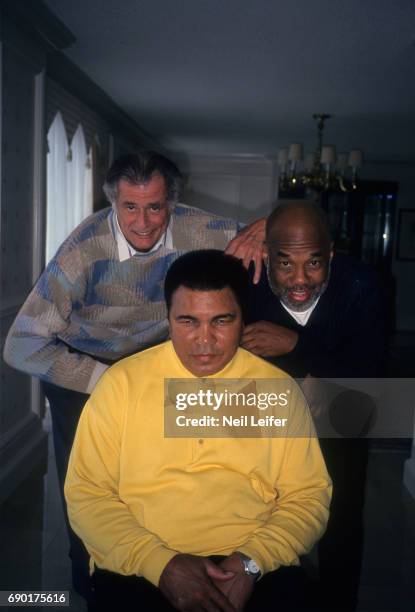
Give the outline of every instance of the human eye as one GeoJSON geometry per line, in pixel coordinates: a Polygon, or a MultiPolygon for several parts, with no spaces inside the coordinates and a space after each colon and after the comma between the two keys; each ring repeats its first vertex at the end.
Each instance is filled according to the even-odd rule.
{"type": "Polygon", "coordinates": [[[312,269],[319,269],[321,266],[321,260],[319,259],[313,259],[308,262],[308,266],[312,269]]]}
{"type": "Polygon", "coordinates": [[[156,213],[160,212],[162,209],[162,208],[161,204],[157,203],[154,203],[149,206],[150,211],[156,213]]]}
{"type": "Polygon", "coordinates": [[[221,326],[227,325],[228,321],[229,320],[224,317],[221,318],[220,318],[215,321],[216,325],[221,326]]]}
{"type": "Polygon", "coordinates": [[[126,202],[123,207],[126,210],[130,212],[135,211],[136,207],[134,203],[128,202],[126,202]]]}
{"type": "Polygon", "coordinates": [[[277,263],[278,267],[284,270],[286,270],[290,269],[291,265],[291,263],[289,260],[285,259],[279,259],[277,263]]]}
{"type": "Polygon", "coordinates": [[[181,317],[179,320],[179,322],[182,326],[187,327],[193,327],[195,324],[195,320],[189,317],[181,317]]]}
{"type": "Polygon", "coordinates": [[[234,319],[234,317],[230,315],[225,315],[227,316],[222,316],[215,319],[215,324],[220,327],[225,326],[232,322],[234,319]]]}

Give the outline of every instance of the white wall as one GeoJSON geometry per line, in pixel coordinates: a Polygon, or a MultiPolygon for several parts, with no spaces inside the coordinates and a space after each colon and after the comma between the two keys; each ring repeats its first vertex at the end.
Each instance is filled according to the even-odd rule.
{"type": "Polygon", "coordinates": [[[277,187],[277,169],[276,160],[272,158],[258,155],[195,156],[185,157],[178,155],[172,155],[186,177],[186,184],[183,197],[183,201],[187,204],[196,206],[224,216],[228,216],[243,222],[248,222],[261,216],[268,216],[276,199],[277,187]]]}

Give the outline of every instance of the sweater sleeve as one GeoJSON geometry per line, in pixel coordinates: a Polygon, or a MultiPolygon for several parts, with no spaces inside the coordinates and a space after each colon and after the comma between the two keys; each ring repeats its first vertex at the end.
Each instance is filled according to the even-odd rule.
{"type": "MultiPolygon", "coordinates": [[[[275,508],[270,517],[261,527],[255,530],[248,541],[237,549],[257,561],[264,573],[272,571],[283,565],[299,565],[299,555],[306,554],[323,534],[328,520],[332,488],[309,411],[301,392],[298,391],[292,405],[292,423],[285,442],[285,451],[282,465],[275,482],[276,497],[275,508]]],[[[276,445],[281,444],[282,440],[277,438],[273,440],[276,445]]]]}
{"type": "Polygon", "coordinates": [[[83,541],[95,564],[99,567],[124,575],[138,575],[143,576],[157,587],[163,568],[178,552],[168,548],[161,539],[141,526],[122,499],[119,492],[120,453],[124,416],[128,402],[126,386],[109,371],[101,379],[82,412],[70,458],[65,485],[65,494],[70,522],[74,530],[83,541]]]}
{"type": "Polygon", "coordinates": [[[66,388],[85,393],[90,391],[90,382],[99,362],[91,356],[72,350],[61,338],[70,324],[70,320],[74,307],[84,294],[86,282],[79,253],[76,252],[66,257],[66,266],[72,273],[65,272],[56,256],[48,265],[23,305],[10,329],[4,346],[4,359],[11,366],[45,381],[66,388]],[[80,270],[75,275],[74,270],[80,270]]]}

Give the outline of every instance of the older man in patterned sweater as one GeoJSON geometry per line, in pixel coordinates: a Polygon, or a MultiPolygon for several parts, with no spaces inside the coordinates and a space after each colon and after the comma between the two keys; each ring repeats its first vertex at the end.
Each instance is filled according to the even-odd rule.
{"type": "MultiPolygon", "coordinates": [[[[168,327],[163,292],[165,274],[171,263],[184,252],[199,248],[225,248],[240,228],[237,223],[179,203],[181,176],[175,165],[168,159],[154,152],[142,152],[135,155],[127,155],[116,160],[108,172],[104,188],[107,197],[112,206],[94,214],[78,226],[64,242],[43,273],[18,314],[6,340],[4,356],[9,365],[40,378],[51,409],[57,468],[62,491],[68,460],[80,414],[93,388],[109,365],[128,355],[155,345],[167,339],[168,327]]],[[[73,571],[74,584],[78,591],[88,596],[89,585],[85,551],[74,534],[70,532],[72,565],[85,571],[73,571]]],[[[265,222],[260,221],[246,229],[231,245],[231,252],[240,247],[242,255],[258,242],[261,253],[265,222]]]]}

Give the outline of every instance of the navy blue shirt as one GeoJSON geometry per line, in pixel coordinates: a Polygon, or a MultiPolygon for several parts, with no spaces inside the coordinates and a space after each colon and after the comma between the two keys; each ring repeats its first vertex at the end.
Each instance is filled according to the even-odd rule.
{"type": "Polygon", "coordinates": [[[286,310],[271,290],[265,272],[259,284],[251,287],[248,323],[264,320],[283,326],[298,333],[299,338],[294,350],[285,355],[267,359],[294,377],[304,377],[308,374],[317,377],[336,378],[375,377],[384,375],[386,360],[386,331],[383,293],[377,275],[373,269],[357,260],[344,255],[334,255],[332,262],[329,283],[305,326],[300,325],[286,310]]]}

